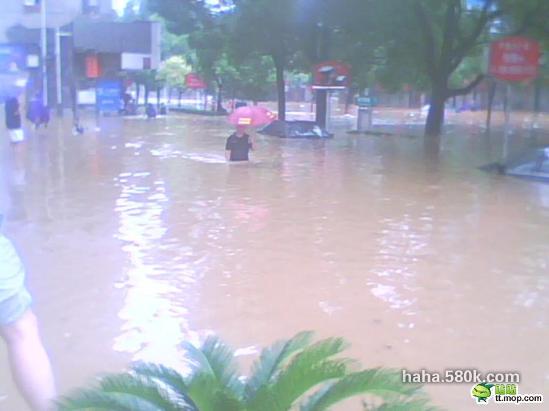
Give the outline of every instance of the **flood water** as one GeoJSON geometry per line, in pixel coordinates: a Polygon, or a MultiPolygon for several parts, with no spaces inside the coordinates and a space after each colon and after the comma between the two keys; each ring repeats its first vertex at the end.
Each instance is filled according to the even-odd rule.
{"type": "MultiPolygon", "coordinates": [[[[441,371],[451,368],[522,372],[521,392],[549,394],[549,275],[549,185],[487,174],[475,168],[493,158],[498,149],[479,134],[455,133],[445,142],[439,160],[426,158],[420,141],[412,138],[352,136],[342,132],[330,141],[289,141],[260,136],[253,164],[227,165],[223,157],[224,141],[230,131],[223,119],[178,116],[153,121],[104,119],[100,131],[91,129],[81,137],[70,135],[68,124],[55,124],[47,131],[32,131],[25,150],[15,153],[3,140],[1,204],[6,216],[5,232],[15,241],[28,268],[28,279],[45,339],[63,392],[101,372],[119,370],[132,360],[143,359],[180,367],[176,346],[183,340],[198,341],[214,331],[237,349],[244,365],[250,362],[261,347],[302,330],[316,330],[319,336],[343,336],[353,345],[348,354],[361,360],[362,365],[441,371]]],[[[471,385],[430,385],[427,389],[437,405],[454,411],[477,408],[470,396],[471,385]]],[[[0,349],[0,410],[25,410],[15,392],[7,369],[5,351],[0,349]]]]}

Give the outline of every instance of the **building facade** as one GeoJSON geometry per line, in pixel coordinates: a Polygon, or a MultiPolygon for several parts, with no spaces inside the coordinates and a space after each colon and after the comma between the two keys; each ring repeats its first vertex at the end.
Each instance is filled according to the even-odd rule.
{"type": "MultiPolygon", "coordinates": [[[[122,22],[112,9],[112,0],[11,0],[4,5],[0,19],[0,75],[6,83],[10,76],[21,84],[21,75],[26,77],[26,96],[40,94],[49,106],[70,107],[78,103],[78,95],[92,95],[95,102],[95,91],[105,82],[123,82],[132,71],[157,68],[160,62],[160,26],[157,22],[144,21],[122,22]]],[[[12,93],[11,89],[3,94],[12,93]]]]}

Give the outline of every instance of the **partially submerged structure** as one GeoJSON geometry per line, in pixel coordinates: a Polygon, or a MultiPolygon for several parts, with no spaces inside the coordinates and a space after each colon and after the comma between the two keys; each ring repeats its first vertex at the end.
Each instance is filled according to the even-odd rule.
{"type": "Polygon", "coordinates": [[[549,182],[549,147],[541,148],[534,149],[525,153],[519,157],[508,162],[504,167],[504,174],[513,176],[530,179],[546,181],[549,182]]]}
{"type": "Polygon", "coordinates": [[[261,130],[260,133],[283,138],[311,138],[313,139],[332,138],[334,135],[318,125],[315,121],[282,121],[278,120],[273,122],[261,130]]]}

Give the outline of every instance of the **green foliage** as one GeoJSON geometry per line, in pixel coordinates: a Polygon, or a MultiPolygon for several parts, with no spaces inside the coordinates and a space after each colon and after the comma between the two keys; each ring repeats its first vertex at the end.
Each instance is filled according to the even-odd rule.
{"type": "Polygon", "coordinates": [[[185,83],[186,75],[191,72],[191,68],[182,56],[172,56],[163,62],[161,67],[156,75],[156,79],[170,88],[178,88],[180,89],[185,87],[185,83]]]}
{"type": "Polygon", "coordinates": [[[225,60],[220,63],[219,70],[224,81],[228,94],[243,99],[248,99],[254,101],[260,101],[269,97],[274,89],[275,81],[275,75],[271,60],[267,57],[263,56],[252,55],[240,60],[235,60],[226,56],[225,60]]]}
{"type": "Polygon", "coordinates": [[[313,337],[313,332],[303,332],[288,340],[283,340],[276,343],[262,351],[260,357],[254,364],[252,368],[252,373],[246,387],[246,395],[248,401],[254,399],[259,389],[272,381],[276,374],[281,368],[282,364],[289,358],[297,352],[301,351],[310,344],[313,337]]]}
{"type": "Polygon", "coordinates": [[[340,356],[347,345],[342,339],[334,338],[312,342],[313,333],[305,332],[297,335],[291,339],[278,342],[263,350],[254,364],[249,379],[239,375],[233,351],[217,337],[209,337],[199,349],[187,343],[182,344],[192,371],[185,377],[165,366],[142,363],[135,364],[129,373],[106,376],[101,379],[97,388],[80,390],[59,402],[59,411],[95,410],[126,411],[287,411],[298,409],[302,411],[324,411],[352,397],[362,396],[375,401],[376,407],[366,406],[368,410],[390,411],[411,410],[433,410],[417,385],[401,383],[399,372],[385,369],[373,369],[361,371],[351,371],[355,362],[340,356]]]}
{"type": "Polygon", "coordinates": [[[170,32],[179,35],[188,34],[201,29],[203,26],[203,20],[207,19],[209,14],[202,0],[147,0],[147,7],[149,12],[157,14],[165,19],[166,27],[170,32]]]}
{"type": "Polygon", "coordinates": [[[400,397],[411,397],[418,396],[420,389],[419,385],[409,384],[400,384],[400,375],[397,371],[380,369],[373,369],[352,373],[329,385],[312,397],[301,407],[301,411],[320,411],[329,409],[333,405],[350,397],[361,394],[372,394],[389,401],[393,400],[400,397]],[[363,387],[368,387],[366,391],[363,387]]]}
{"type": "Polygon", "coordinates": [[[184,55],[209,83],[238,95],[255,100],[267,95],[276,82],[281,111],[285,110],[284,75],[288,70],[301,70],[308,73],[312,64],[327,59],[339,59],[352,64],[354,88],[372,87],[378,84],[391,91],[401,90],[404,84],[418,90],[430,90],[435,104],[441,108],[447,98],[470,92],[482,79],[483,71],[482,56],[489,39],[509,34],[525,34],[538,39],[549,47],[549,2],[545,0],[486,0],[480,7],[468,8],[463,0],[234,0],[233,12],[213,13],[202,0],[148,0],[150,10],[165,19],[165,25],[171,36],[185,34],[179,45],[191,49],[178,53],[184,55]]]}

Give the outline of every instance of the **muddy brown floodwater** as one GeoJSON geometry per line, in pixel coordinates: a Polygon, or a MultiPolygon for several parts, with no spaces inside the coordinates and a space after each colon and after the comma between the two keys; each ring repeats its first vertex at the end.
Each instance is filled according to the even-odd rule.
{"type": "MultiPolygon", "coordinates": [[[[70,135],[68,124],[55,123],[48,131],[32,131],[25,150],[15,154],[3,140],[1,204],[8,220],[4,231],[15,241],[28,268],[28,280],[46,340],[63,393],[102,372],[119,370],[130,361],[141,359],[182,366],[176,347],[183,340],[197,341],[214,331],[236,348],[244,364],[248,364],[262,346],[302,330],[316,330],[320,336],[343,336],[353,344],[349,352],[365,365],[441,371],[448,368],[521,371],[521,391],[549,395],[549,326],[549,185],[487,174],[475,168],[493,158],[498,146],[477,133],[456,132],[445,142],[439,160],[426,159],[419,140],[410,138],[351,136],[341,132],[331,141],[289,141],[259,136],[259,151],[249,165],[227,165],[222,156],[228,129],[223,119],[175,117],[153,121],[104,119],[100,131],[92,129],[82,136],[70,135]]],[[[428,390],[436,404],[451,410],[475,409],[468,385],[429,385],[428,390]]],[[[24,410],[7,371],[5,351],[0,349],[0,410],[24,410]]]]}

